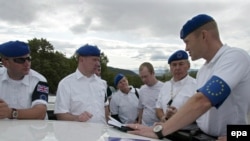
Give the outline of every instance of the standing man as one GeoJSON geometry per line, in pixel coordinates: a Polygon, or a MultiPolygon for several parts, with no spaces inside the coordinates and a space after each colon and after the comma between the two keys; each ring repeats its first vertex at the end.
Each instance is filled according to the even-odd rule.
{"type": "MultiPolygon", "coordinates": [[[[106,98],[107,98],[109,102],[112,96],[113,90],[112,92],[112,88],[111,90],[112,86],[108,86],[107,82],[105,82],[107,81],[102,79],[103,82],[107,84],[106,98]]],[[[96,75],[101,78],[101,65],[100,63],[96,71],[95,72],[96,75]]]]}
{"type": "Polygon", "coordinates": [[[137,123],[138,115],[138,107],[139,97],[138,90],[132,86],[130,86],[127,79],[123,74],[120,73],[116,75],[114,79],[114,83],[115,87],[117,87],[118,90],[113,94],[110,103],[110,108],[111,116],[122,123],[126,124],[129,123],[137,123]]]}
{"type": "Polygon", "coordinates": [[[212,136],[218,137],[218,140],[223,141],[227,140],[227,125],[232,124],[247,124],[247,113],[249,112],[250,102],[250,97],[249,93],[250,89],[249,85],[250,83],[250,57],[246,51],[226,45],[221,42],[217,25],[215,20],[210,16],[205,14],[201,14],[194,17],[185,23],[181,30],[180,36],[186,45],[186,51],[188,51],[193,61],[202,58],[203,58],[207,61],[198,72],[197,77],[197,84],[198,88],[196,93],[180,108],[176,114],[166,122],[151,128],[140,125],[139,126],[133,125],[129,125],[131,128],[138,129],[129,133],[131,133],[154,138],[162,138],[187,125],[193,122],[197,119],[197,123],[201,130],[205,133],[212,136]]]}
{"type": "Polygon", "coordinates": [[[67,76],[60,81],[58,87],[54,113],[56,114],[58,120],[64,120],[84,122],[90,122],[101,123],[106,124],[107,118],[105,118],[105,115],[108,115],[108,102],[105,96],[107,87],[106,83],[98,77],[95,73],[98,68],[100,64],[100,50],[95,46],[86,44],[78,49],[76,52],[76,56],[78,61],[78,66],[76,72],[73,73],[67,76]]]}
{"type": "Polygon", "coordinates": [[[20,41],[10,41],[0,45],[0,52],[2,63],[4,67],[0,67],[0,119],[6,119],[4,118],[15,119],[47,119],[46,115],[48,98],[49,89],[46,78],[37,72],[31,69],[31,61],[30,50],[28,44],[20,41]]]}
{"type": "Polygon", "coordinates": [[[160,92],[158,99],[156,103],[156,111],[157,117],[162,121],[160,122],[164,122],[169,119],[172,115],[176,113],[181,106],[196,92],[196,80],[190,76],[189,77],[188,71],[190,68],[190,63],[188,59],[188,55],[185,51],[181,50],[178,50],[171,55],[168,60],[168,63],[170,67],[170,71],[172,75],[173,76],[171,80],[166,82],[160,92]]]}
{"type": "Polygon", "coordinates": [[[155,74],[154,68],[152,64],[148,62],[145,62],[141,64],[139,68],[139,74],[141,79],[144,84],[144,85],[141,86],[139,93],[140,93],[138,109],[139,109],[139,123],[148,126],[154,126],[152,125],[156,122],[159,122],[159,120],[156,115],[155,109],[155,105],[158,97],[159,92],[163,85],[163,82],[160,81],[156,79],[155,74]]]}

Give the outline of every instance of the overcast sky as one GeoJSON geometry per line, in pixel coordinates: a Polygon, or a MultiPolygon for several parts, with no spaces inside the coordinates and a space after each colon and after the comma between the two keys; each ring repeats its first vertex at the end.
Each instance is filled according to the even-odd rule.
{"type": "MultiPolygon", "coordinates": [[[[167,60],[171,53],[180,49],[185,49],[185,45],[179,37],[179,33],[181,28],[185,22],[194,16],[203,13],[211,15],[217,21],[223,43],[245,49],[250,53],[250,1],[237,0],[142,0],[0,0],[0,43],[12,40],[20,40],[26,42],[34,38],[43,38],[50,42],[54,47],[54,49],[63,53],[68,57],[74,54],[75,50],[86,43],[97,45],[109,60],[108,66],[132,70],[137,69],[140,64],[145,61],[151,62],[156,69],[163,69],[167,67],[167,60]]],[[[193,61],[191,68],[198,69],[204,61],[204,60],[193,61]]]]}

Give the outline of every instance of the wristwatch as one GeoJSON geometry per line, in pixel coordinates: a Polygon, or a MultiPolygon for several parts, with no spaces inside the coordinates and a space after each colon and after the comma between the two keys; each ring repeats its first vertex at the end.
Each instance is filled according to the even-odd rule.
{"type": "Polygon", "coordinates": [[[163,126],[161,125],[156,125],[153,129],[154,133],[156,134],[159,139],[163,139],[164,137],[163,133],[162,135],[163,126]]]}
{"type": "Polygon", "coordinates": [[[18,117],[18,111],[14,108],[12,108],[12,119],[17,119],[18,117]]]}

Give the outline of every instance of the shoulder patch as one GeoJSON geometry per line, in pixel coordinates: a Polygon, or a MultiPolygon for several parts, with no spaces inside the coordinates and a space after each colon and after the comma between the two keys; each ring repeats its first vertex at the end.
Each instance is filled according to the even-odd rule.
{"type": "Polygon", "coordinates": [[[32,96],[32,101],[39,100],[43,100],[48,102],[49,87],[47,83],[48,82],[45,82],[39,81],[34,90],[32,96]]]}

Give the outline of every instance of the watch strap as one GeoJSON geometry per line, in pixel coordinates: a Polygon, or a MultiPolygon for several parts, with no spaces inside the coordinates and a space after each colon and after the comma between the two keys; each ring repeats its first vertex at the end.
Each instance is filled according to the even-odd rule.
{"type": "Polygon", "coordinates": [[[11,118],[12,119],[17,119],[18,115],[18,113],[17,109],[13,108],[12,107],[11,118]]]}
{"type": "Polygon", "coordinates": [[[163,139],[164,137],[163,133],[162,135],[162,130],[158,131],[160,132],[155,132],[155,133],[159,139],[163,139]]]}

